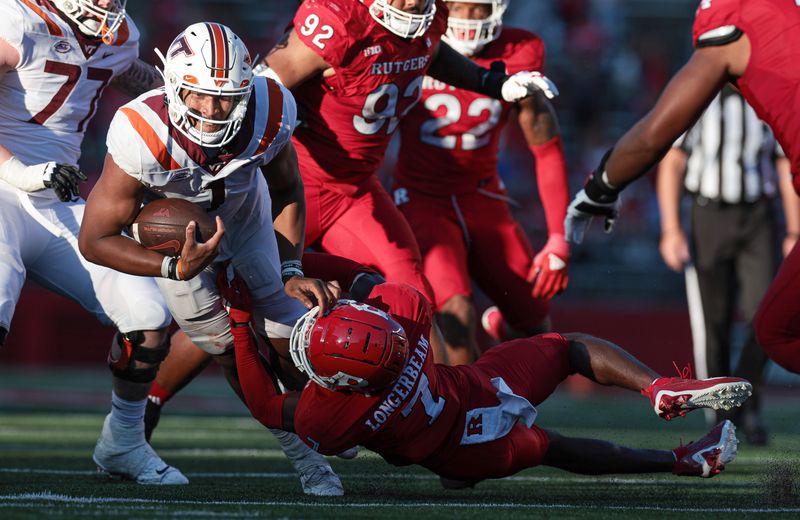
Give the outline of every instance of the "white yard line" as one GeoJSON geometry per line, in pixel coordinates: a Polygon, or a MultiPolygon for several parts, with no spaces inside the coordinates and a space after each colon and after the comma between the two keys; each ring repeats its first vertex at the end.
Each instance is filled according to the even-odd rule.
{"type": "MultiPolygon", "coordinates": [[[[532,509],[536,510],[559,509],[586,509],[594,506],[575,504],[479,503],[445,501],[439,502],[413,502],[405,501],[401,503],[375,502],[336,502],[314,503],[295,501],[209,501],[187,500],[161,500],[130,498],[83,497],[55,494],[44,492],[6,495],[0,495],[0,501],[9,501],[15,504],[0,502],[0,507],[18,507],[30,505],[39,505],[47,502],[86,505],[125,504],[142,504],[144,509],[151,509],[154,504],[169,506],[174,505],[203,506],[247,506],[331,508],[419,508],[432,507],[452,509],[467,508],[490,509],[532,509]]],[[[600,507],[604,510],[703,513],[800,513],[800,508],[690,508],[647,506],[606,506],[600,507]]]]}

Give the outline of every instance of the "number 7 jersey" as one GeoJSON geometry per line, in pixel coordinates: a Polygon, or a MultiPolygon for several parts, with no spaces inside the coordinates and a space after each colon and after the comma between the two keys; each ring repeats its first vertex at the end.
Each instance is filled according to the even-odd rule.
{"type": "Polygon", "coordinates": [[[299,116],[303,123],[296,131],[293,139],[304,179],[310,178],[318,182],[358,183],[376,172],[398,122],[419,99],[423,79],[446,26],[447,9],[441,0],[437,0],[437,15],[425,35],[412,39],[404,39],[390,32],[371,17],[366,6],[354,0],[306,0],[297,11],[293,23],[297,35],[303,43],[320,56],[333,68],[333,74],[313,78],[293,89],[298,104],[299,116]]]}
{"type": "MultiPolygon", "coordinates": [[[[128,69],[137,57],[139,33],[129,17],[120,25],[114,45],[106,45],[99,40],[86,37],[72,24],[61,17],[61,13],[48,2],[31,0],[0,0],[0,37],[16,49],[21,58],[17,66],[0,77],[0,142],[24,163],[33,164],[51,161],[76,165],[80,154],[80,147],[88,122],[94,114],[101,94],[113,77],[128,69]]],[[[55,196],[53,190],[44,190],[39,196],[55,196]]]]}

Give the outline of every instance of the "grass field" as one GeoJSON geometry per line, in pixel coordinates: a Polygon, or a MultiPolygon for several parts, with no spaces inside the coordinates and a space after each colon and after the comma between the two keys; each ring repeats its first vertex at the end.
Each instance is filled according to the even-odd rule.
{"type": "MultiPolygon", "coordinates": [[[[192,482],[181,488],[157,488],[110,480],[97,475],[90,456],[109,403],[108,373],[98,371],[30,372],[15,368],[0,369],[0,519],[79,518],[339,518],[485,518],[490,515],[505,518],[656,518],[686,516],[710,518],[759,514],[787,518],[800,518],[800,413],[796,391],[773,392],[765,405],[771,433],[769,448],[755,448],[740,443],[739,458],[720,476],[711,480],[662,476],[582,477],[547,468],[531,469],[509,479],[484,482],[471,491],[444,491],[435,476],[419,468],[395,468],[370,452],[362,452],[354,461],[331,460],[345,485],[346,497],[331,499],[306,498],[296,477],[271,436],[248,416],[220,377],[203,376],[170,404],[152,443],[164,458],[181,469],[192,482]]],[[[654,417],[643,398],[623,393],[605,391],[579,400],[562,391],[541,406],[537,423],[569,435],[592,436],[641,447],[670,448],[704,434],[702,412],[668,423],[654,417]]]]}

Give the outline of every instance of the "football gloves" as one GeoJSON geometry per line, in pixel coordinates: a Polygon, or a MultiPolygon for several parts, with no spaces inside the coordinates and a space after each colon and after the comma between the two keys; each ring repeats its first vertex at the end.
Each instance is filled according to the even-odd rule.
{"type": "Polygon", "coordinates": [[[539,299],[551,299],[566,288],[568,283],[568,273],[569,247],[563,235],[557,234],[551,234],[543,249],[535,256],[527,278],[529,282],[534,282],[532,297],[539,299]]]}
{"type": "Polygon", "coordinates": [[[67,202],[72,201],[80,197],[79,188],[80,183],[87,180],[87,176],[74,166],[56,163],[52,161],[39,166],[44,166],[44,170],[42,176],[42,180],[45,187],[53,190],[61,202],[67,202]]]}
{"type": "Polygon", "coordinates": [[[558,89],[554,83],[541,73],[534,71],[522,71],[514,74],[506,78],[501,87],[502,98],[508,102],[516,102],[532,95],[538,91],[542,92],[548,99],[552,99],[558,95],[558,89]]]}
{"type": "Polygon", "coordinates": [[[581,243],[593,217],[604,217],[604,229],[607,234],[611,232],[618,216],[620,203],[619,194],[621,190],[610,186],[602,179],[602,175],[596,170],[588,179],[583,189],[578,192],[568,207],[565,222],[565,232],[567,241],[579,244],[581,243]]]}

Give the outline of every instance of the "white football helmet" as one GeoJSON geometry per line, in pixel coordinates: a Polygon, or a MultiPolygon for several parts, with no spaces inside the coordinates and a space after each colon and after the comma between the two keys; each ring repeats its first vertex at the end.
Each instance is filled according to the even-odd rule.
{"type": "Polygon", "coordinates": [[[166,56],[156,49],[157,54],[163,62],[163,74],[170,119],[175,127],[195,143],[209,147],[220,147],[230,142],[238,133],[245,115],[253,83],[252,61],[247,48],[238,36],[226,26],[210,22],[193,23],[176,37],[167,50],[166,56]],[[189,108],[184,102],[185,90],[207,95],[233,97],[234,104],[226,119],[218,120],[206,118],[189,108]],[[204,125],[217,125],[220,129],[213,132],[204,131],[204,125]]]}
{"type": "Polygon", "coordinates": [[[128,0],[110,0],[105,7],[97,6],[97,0],[53,0],[54,5],[76,24],[81,32],[88,36],[102,38],[105,43],[112,44],[117,30],[125,19],[126,13],[125,7],[128,0]]]}
{"type": "Polygon", "coordinates": [[[367,6],[370,14],[377,22],[393,33],[403,38],[408,38],[412,39],[421,36],[428,30],[434,19],[436,12],[435,0],[424,0],[423,14],[414,14],[406,12],[390,5],[387,0],[359,0],[367,6]]]}
{"type": "Polygon", "coordinates": [[[487,18],[474,20],[448,17],[448,27],[443,39],[448,45],[463,55],[470,56],[477,54],[487,45],[499,37],[502,29],[502,18],[507,8],[508,0],[465,0],[470,3],[491,5],[491,12],[487,18]]]}

